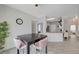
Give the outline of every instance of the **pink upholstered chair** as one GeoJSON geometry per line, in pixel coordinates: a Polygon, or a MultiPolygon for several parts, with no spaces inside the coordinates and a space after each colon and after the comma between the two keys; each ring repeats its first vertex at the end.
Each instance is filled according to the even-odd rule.
{"type": "Polygon", "coordinates": [[[32,45],[36,48],[36,54],[38,52],[42,52],[42,48],[43,50],[47,45],[48,40],[47,37],[43,39],[36,43],[34,44],[36,45],[32,45]]]}
{"type": "MultiPolygon", "coordinates": [[[[19,49],[23,50],[23,54],[24,52],[24,48],[26,48],[26,45],[20,40],[16,38],[14,40],[16,48],[19,50],[21,50],[19,49]]],[[[20,53],[20,52],[19,51],[19,53],[20,53]]]]}
{"type": "MultiPolygon", "coordinates": [[[[43,39],[38,42],[34,44],[31,45],[36,49],[36,54],[38,52],[42,52],[42,49],[46,47],[47,46],[47,42],[48,40],[49,39],[45,38],[43,39]]],[[[24,52],[24,48],[26,48],[28,46],[26,45],[20,40],[16,38],[14,40],[16,48],[19,50],[21,50],[19,49],[23,50],[23,54],[24,52]]]]}

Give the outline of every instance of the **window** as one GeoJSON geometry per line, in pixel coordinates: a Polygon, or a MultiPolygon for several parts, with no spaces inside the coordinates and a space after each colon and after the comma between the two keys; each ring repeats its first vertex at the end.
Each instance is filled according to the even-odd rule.
{"type": "Polygon", "coordinates": [[[72,32],[76,32],[76,25],[71,25],[70,28],[71,33],[72,32]]]}

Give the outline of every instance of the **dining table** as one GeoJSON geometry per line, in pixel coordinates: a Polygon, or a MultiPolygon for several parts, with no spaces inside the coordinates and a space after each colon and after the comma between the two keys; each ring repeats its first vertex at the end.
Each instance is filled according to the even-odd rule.
{"type": "MultiPolygon", "coordinates": [[[[32,33],[30,34],[18,35],[17,38],[18,38],[27,45],[26,49],[27,47],[27,54],[30,54],[30,46],[31,44],[35,44],[35,43],[40,41],[41,40],[42,40],[47,37],[47,35],[36,33],[32,33]]],[[[45,52],[47,55],[47,44],[45,48],[45,52]]],[[[21,53],[20,52],[18,48],[17,50],[17,54],[21,53]]]]}

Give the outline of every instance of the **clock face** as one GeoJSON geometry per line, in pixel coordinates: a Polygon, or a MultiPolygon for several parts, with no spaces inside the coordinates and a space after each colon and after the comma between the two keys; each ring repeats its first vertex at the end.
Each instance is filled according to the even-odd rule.
{"type": "Polygon", "coordinates": [[[19,25],[22,25],[23,24],[23,20],[21,18],[17,18],[19,19],[16,19],[16,23],[19,25]]]}

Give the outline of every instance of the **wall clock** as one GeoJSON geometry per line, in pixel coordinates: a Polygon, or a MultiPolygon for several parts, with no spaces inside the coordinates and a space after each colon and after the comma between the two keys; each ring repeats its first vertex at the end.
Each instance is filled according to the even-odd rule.
{"type": "Polygon", "coordinates": [[[21,18],[17,18],[16,21],[16,22],[18,25],[22,25],[23,24],[23,20],[21,18]]]}

